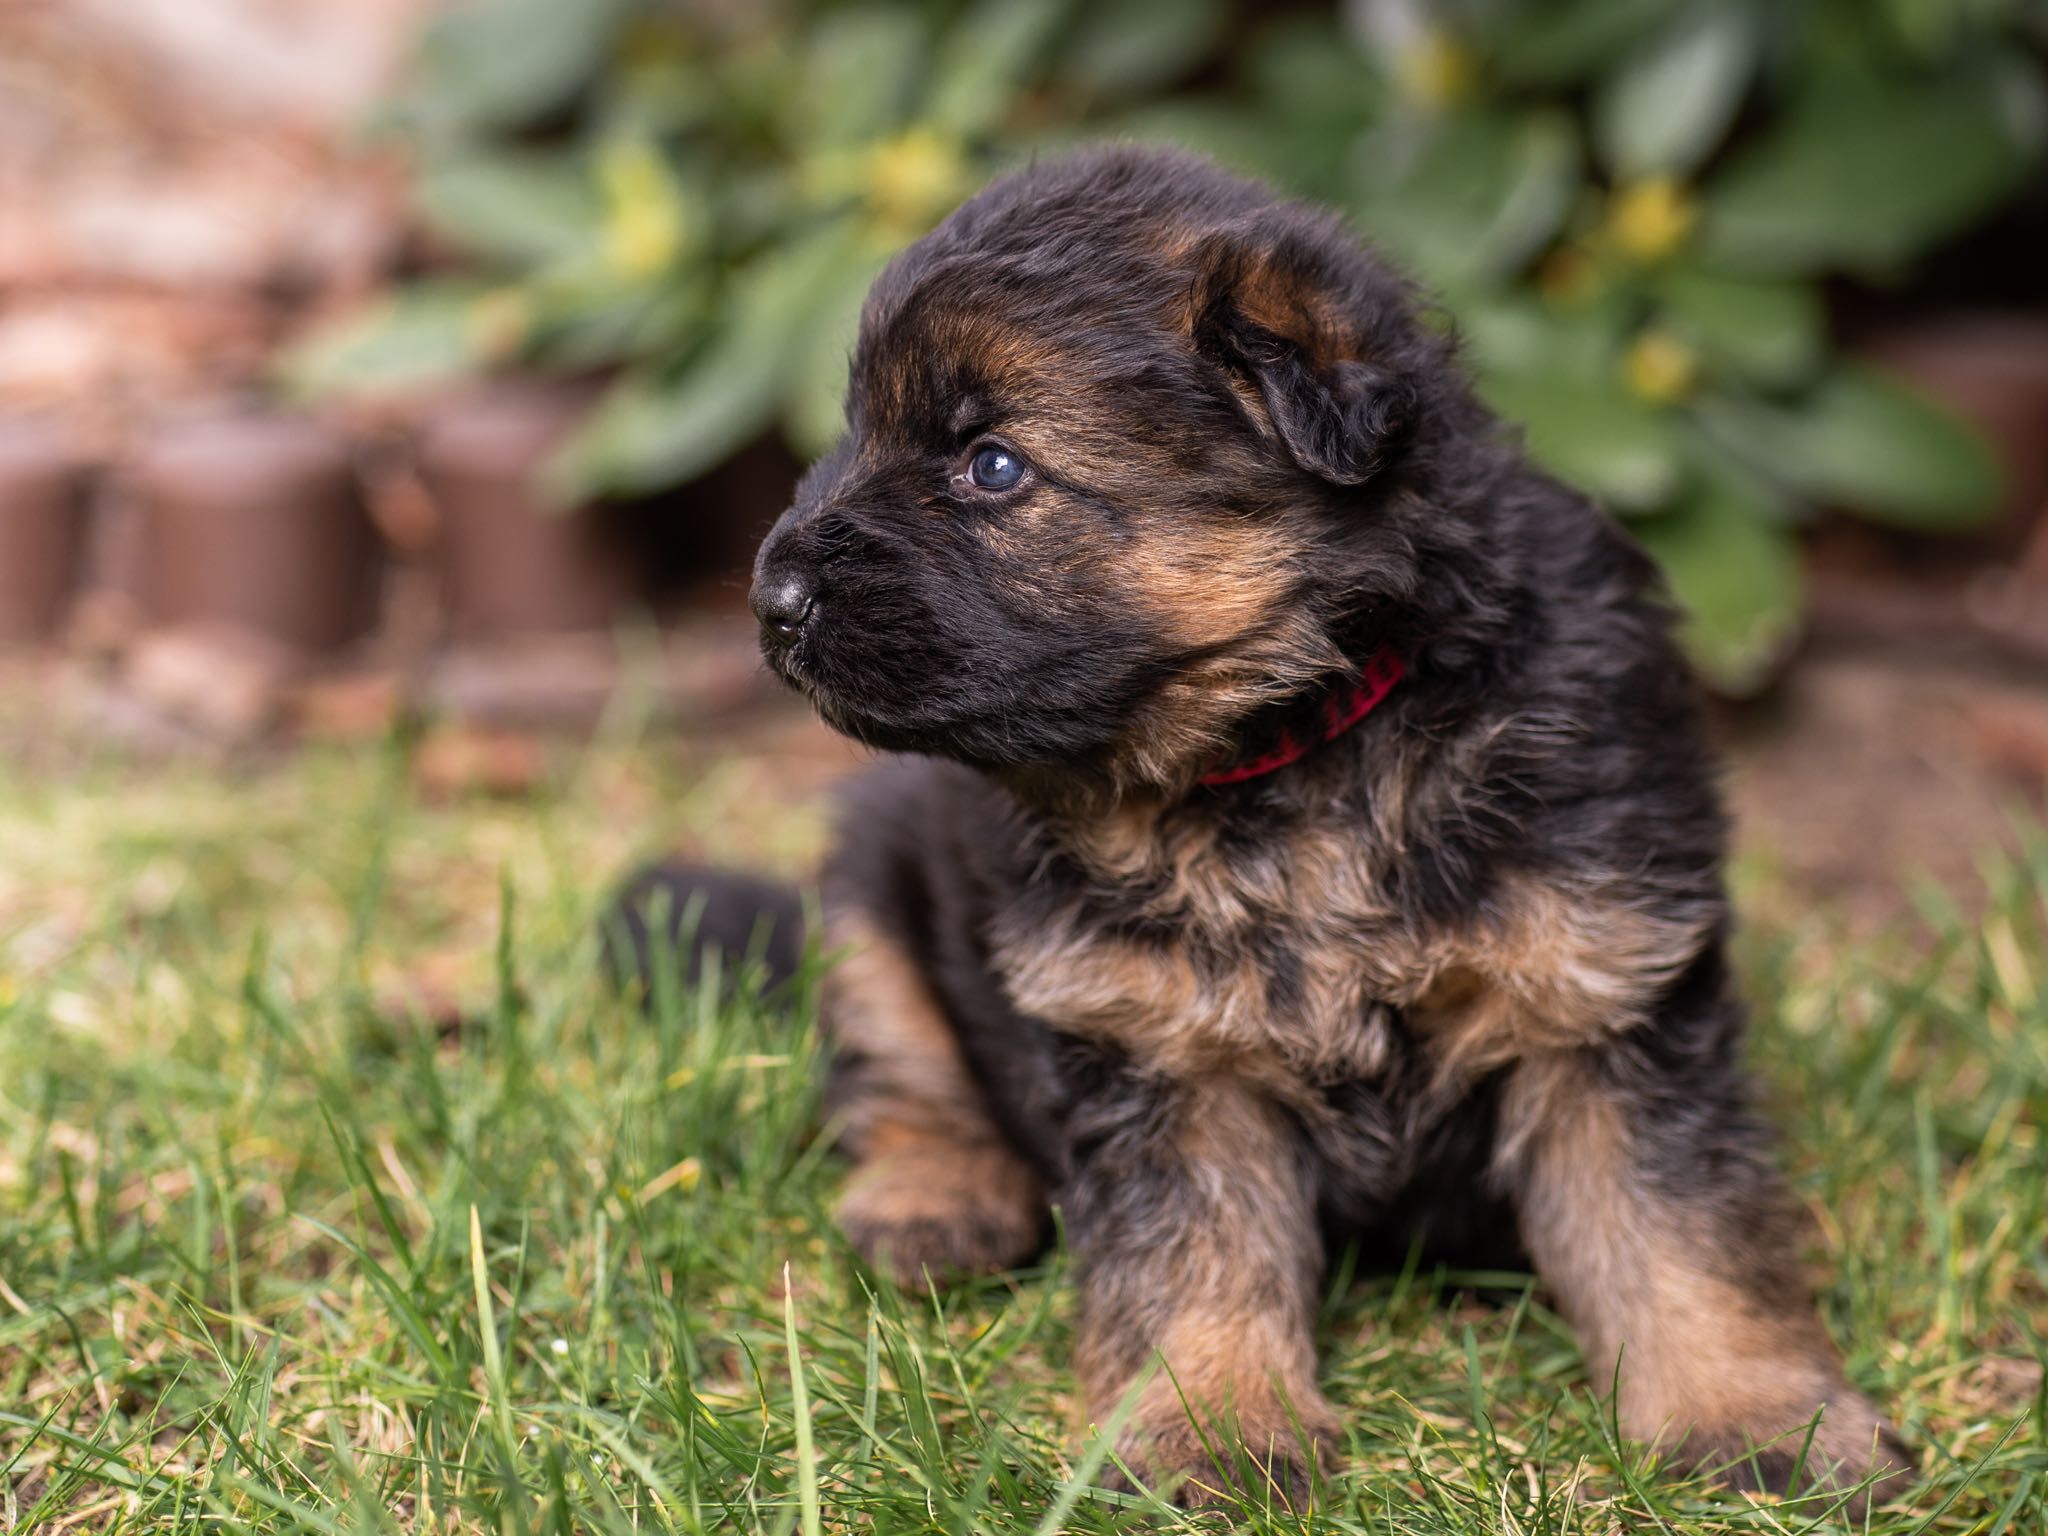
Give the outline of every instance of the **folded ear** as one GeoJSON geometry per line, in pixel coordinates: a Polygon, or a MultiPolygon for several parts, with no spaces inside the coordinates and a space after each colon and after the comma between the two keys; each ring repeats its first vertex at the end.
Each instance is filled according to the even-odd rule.
{"type": "Polygon", "coordinates": [[[1383,468],[1397,450],[1415,410],[1415,392],[1405,376],[1372,358],[1367,330],[1379,308],[1347,267],[1359,259],[1347,238],[1332,231],[1224,232],[1210,236],[1198,247],[1193,312],[1194,341],[1199,352],[1255,388],[1273,430],[1299,467],[1337,485],[1359,485],[1383,468]]]}

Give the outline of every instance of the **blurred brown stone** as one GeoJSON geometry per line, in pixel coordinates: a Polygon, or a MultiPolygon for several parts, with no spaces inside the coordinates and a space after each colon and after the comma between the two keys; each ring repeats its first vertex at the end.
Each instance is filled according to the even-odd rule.
{"type": "Polygon", "coordinates": [[[607,508],[552,506],[539,481],[544,467],[581,419],[589,400],[584,390],[529,383],[486,386],[447,401],[430,420],[419,447],[420,473],[437,506],[445,609],[451,628],[461,638],[486,638],[607,628],[640,595],[628,548],[607,508]]]}
{"type": "Polygon", "coordinates": [[[66,631],[66,644],[71,651],[87,661],[110,662],[125,654],[148,627],[147,611],[129,592],[109,587],[97,587],[82,592],[73,607],[66,631]]]}
{"type": "Polygon", "coordinates": [[[0,644],[44,640],[56,632],[76,585],[85,541],[87,467],[71,431],[54,420],[0,420],[0,644]]]}
{"type": "Polygon", "coordinates": [[[363,635],[375,621],[380,547],[358,497],[346,447],[337,437],[307,419],[249,413],[197,419],[162,429],[139,457],[129,478],[143,511],[151,612],[168,623],[223,620],[307,651],[333,650],[363,635]]]}

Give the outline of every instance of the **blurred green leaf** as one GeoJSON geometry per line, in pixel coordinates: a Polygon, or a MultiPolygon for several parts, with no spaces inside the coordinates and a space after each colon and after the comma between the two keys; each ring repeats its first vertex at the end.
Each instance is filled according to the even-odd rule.
{"type": "Polygon", "coordinates": [[[1009,114],[1020,88],[1040,68],[1056,30],[1069,11],[1070,0],[979,0],[948,29],[935,54],[925,116],[939,130],[970,139],[988,133],[1009,114]]]}
{"type": "Polygon", "coordinates": [[[1691,5],[1653,37],[1634,49],[1598,86],[1592,104],[1593,137],[1605,164],[1619,177],[1639,178],[1654,174],[1685,175],[1698,166],[1724,134],[1742,100],[1755,63],[1759,31],[1756,17],[1747,4],[1726,0],[1691,5]]]}
{"type": "Polygon", "coordinates": [[[594,76],[625,19],[635,10],[631,0],[470,0],[431,16],[422,32],[419,50],[420,108],[431,118],[482,127],[519,127],[536,121],[563,107],[594,76]]]}
{"type": "Polygon", "coordinates": [[[803,0],[706,11],[666,0],[460,0],[427,23],[412,127],[425,217],[494,275],[484,285],[435,284],[300,349],[297,375],[333,389],[397,391],[504,362],[557,370],[613,369],[613,392],[556,465],[558,484],[584,492],[649,490],[695,476],[777,423],[800,451],[821,452],[839,432],[849,343],[882,248],[915,238],[996,166],[1111,135],[1176,142],[1357,214],[1367,233],[1443,297],[1493,403],[1525,425],[1534,456],[1671,544],[1674,578],[1697,613],[1691,643],[1723,686],[1748,686],[1789,632],[1785,518],[1816,500],[1927,528],[1965,521],[1991,498],[1982,445],[1902,391],[1854,371],[1833,374],[1817,284],[1837,270],[1886,271],[1983,215],[2021,185],[2048,128],[2048,108],[2013,0],[1898,0],[1866,26],[1855,0],[1452,0],[1348,0],[1253,21],[1223,0],[803,0]],[[1231,85],[1180,90],[1227,38],[1231,85]],[[1716,159],[1735,120],[1744,136],[1725,166],[1716,159]],[[1702,564],[1734,561],[1726,591],[1702,564]]]}
{"type": "Polygon", "coordinates": [[[791,446],[802,456],[811,457],[824,453],[838,438],[844,427],[843,403],[848,379],[848,365],[866,293],[888,258],[887,251],[874,249],[853,253],[830,274],[826,287],[815,296],[816,306],[791,369],[786,392],[785,421],[791,446]]]}
{"type": "Polygon", "coordinates": [[[685,481],[715,466],[772,422],[821,295],[858,248],[847,224],[839,223],[761,257],[734,277],[718,329],[679,375],[666,379],[630,374],[616,384],[551,466],[550,479],[565,498],[593,492],[634,494],[685,481]]]}
{"type": "Polygon", "coordinates": [[[1570,119],[1551,111],[1520,114],[1478,111],[1453,115],[1422,127],[1395,120],[1365,135],[1353,151],[1358,185],[1354,201],[1368,235],[1413,265],[1427,281],[1447,285],[1508,274],[1524,264],[1559,231],[1578,186],[1581,154],[1570,119]]]}
{"type": "Polygon", "coordinates": [[[762,431],[771,421],[781,360],[728,339],[672,383],[630,374],[616,383],[551,467],[550,483],[565,502],[587,495],[635,495],[683,482],[711,469],[762,431]]]}
{"type": "Polygon", "coordinates": [[[1303,143],[1303,135],[1289,132],[1285,125],[1211,101],[1180,99],[1146,104],[1085,127],[1072,124],[1018,146],[1023,153],[1032,154],[1076,147],[1109,138],[1135,140],[1181,148],[1210,157],[1239,172],[1281,181],[1297,189],[1335,178],[1344,153],[1342,143],[1317,134],[1318,143],[1303,143]]]}
{"type": "Polygon", "coordinates": [[[599,97],[591,103],[590,125],[594,136],[652,136],[669,139],[688,133],[732,133],[742,115],[725,75],[732,63],[697,45],[681,30],[661,37],[660,46],[627,47],[599,97]]]}
{"type": "Polygon", "coordinates": [[[425,217],[440,232],[472,254],[506,262],[547,264],[588,252],[593,247],[602,210],[587,164],[579,156],[561,152],[510,152],[475,149],[427,164],[418,181],[418,195],[425,217]]]}
{"type": "Polygon", "coordinates": [[[1825,350],[1825,317],[1818,293],[1806,283],[1678,267],[1660,274],[1656,291],[1670,321],[1710,365],[1742,379],[1769,386],[1786,386],[1810,377],[1821,361],[1825,350]]]}
{"type": "Polygon", "coordinates": [[[581,370],[623,362],[634,364],[670,356],[690,338],[701,335],[709,301],[706,273],[691,272],[654,286],[622,285],[605,274],[578,271],[574,280],[537,283],[528,354],[544,366],[581,370]]]}
{"type": "Polygon", "coordinates": [[[1670,0],[1514,0],[1502,6],[1485,29],[1489,67],[1503,79],[1522,85],[1558,86],[1582,82],[1621,54],[1670,15],[1670,0]]]}
{"type": "Polygon", "coordinates": [[[414,285],[311,335],[285,354],[281,370],[287,387],[304,396],[372,398],[405,393],[458,378],[475,367],[481,359],[475,324],[476,307],[489,291],[486,285],[471,280],[444,280],[414,285]]]}
{"type": "Polygon", "coordinates": [[[2000,469],[1989,445],[1965,423],[1917,393],[1870,368],[1851,363],[1830,374],[1811,394],[1788,404],[1738,397],[1704,398],[1694,407],[1700,424],[1717,442],[1765,475],[1811,501],[1900,526],[1935,531],[1970,527],[1994,509],[2000,492],[2000,469]]]}
{"type": "Polygon", "coordinates": [[[1772,516],[1769,505],[1747,498],[1737,482],[1710,473],[1699,475],[1678,504],[1662,515],[1631,524],[1629,529],[1658,561],[1686,618],[1680,634],[1697,667],[1723,692],[1738,696],[1753,693],[1765,685],[1797,637],[1801,600],[1801,573],[1797,546],[1790,532],[1772,516]]]}
{"type": "Polygon", "coordinates": [[[1633,308],[1620,293],[1610,302],[1584,305],[1565,313],[1523,291],[1508,294],[1474,293],[1450,295],[1465,350],[1483,375],[1548,376],[1610,388],[1619,364],[1622,345],[1633,317],[1633,308]]]}
{"type": "Polygon", "coordinates": [[[1371,66],[1330,15],[1304,12],[1281,16],[1261,30],[1237,58],[1240,75],[1257,99],[1259,113],[1287,120],[1362,126],[1387,97],[1385,78],[1371,66]]]}
{"type": "Polygon", "coordinates": [[[1179,0],[1163,5],[1156,0],[1094,0],[1080,8],[1062,51],[1061,81],[1095,95],[1131,95],[1168,86],[1201,62],[1215,45],[1230,15],[1226,0],[1179,0]]]}
{"type": "Polygon", "coordinates": [[[1489,373],[1481,381],[1481,393],[1500,415],[1524,427],[1531,452],[1548,470],[1615,509],[1635,513],[1655,511],[1669,503],[1681,488],[1682,468],[1680,445],[1670,418],[1610,380],[1581,380],[1546,371],[1489,373]]]}
{"type": "Polygon", "coordinates": [[[868,141],[899,125],[909,112],[925,61],[926,30],[916,13],[900,6],[867,5],[822,13],[812,25],[804,50],[802,88],[789,94],[789,109],[801,122],[797,137],[808,147],[841,147],[868,141]]]}
{"type": "Polygon", "coordinates": [[[1838,70],[1814,77],[1793,102],[1779,126],[1744,151],[1706,190],[1703,247],[1720,262],[1760,271],[1786,272],[1833,265],[1873,273],[1892,269],[1959,231],[2019,185],[2039,150],[2038,125],[2012,93],[2039,89],[2018,77],[1971,67],[1925,83],[1838,70]]]}

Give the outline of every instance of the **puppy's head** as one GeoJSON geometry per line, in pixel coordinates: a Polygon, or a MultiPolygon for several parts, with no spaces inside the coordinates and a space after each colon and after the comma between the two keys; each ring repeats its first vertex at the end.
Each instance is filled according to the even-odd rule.
{"type": "Polygon", "coordinates": [[[845,441],[811,471],[758,556],[753,597],[769,662],[843,732],[883,748],[945,755],[987,768],[1085,775],[1120,785],[1184,783],[1253,712],[1315,689],[1371,649],[1417,578],[1417,469],[1447,422],[1472,410],[1442,340],[1417,323],[1406,287],[1330,221],[1194,159],[1157,151],[1111,150],[1035,167],[994,183],[891,265],[868,299],[852,369],[845,441]]]}

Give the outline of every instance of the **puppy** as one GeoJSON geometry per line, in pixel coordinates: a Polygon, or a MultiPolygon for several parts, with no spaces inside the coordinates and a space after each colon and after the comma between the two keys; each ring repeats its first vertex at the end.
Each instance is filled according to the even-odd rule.
{"type": "Polygon", "coordinates": [[[890,756],[851,791],[824,879],[832,1101],[856,1165],[840,1214],[854,1248],[903,1282],[1015,1264],[1038,1252],[1057,1204],[1078,1259],[1078,1370],[1100,1419],[1147,1373],[1119,1453],[1139,1473],[1199,1497],[1232,1474],[1204,1446],[1221,1434],[1296,1499],[1339,1440],[1338,1415],[1318,1390],[1312,1319],[1334,1244],[1533,1265],[1580,1336],[1592,1385],[1615,1390],[1625,1433],[1773,1487],[1904,1477],[1906,1450],[1843,1373],[1795,1259],[1800,1233],[1740,1068],[1715,770],[1654,566],[1606,515],[1529,464],[1515,435],[1476,401],[1450,339],[1403,280],[1326,217],[1183,155],[1120,147],[1035,166],[994,183],[891,265],[865,305],[842,444],[813,468],[759,552],[752,595],[768,662],[836,728],[890,756]]]}

